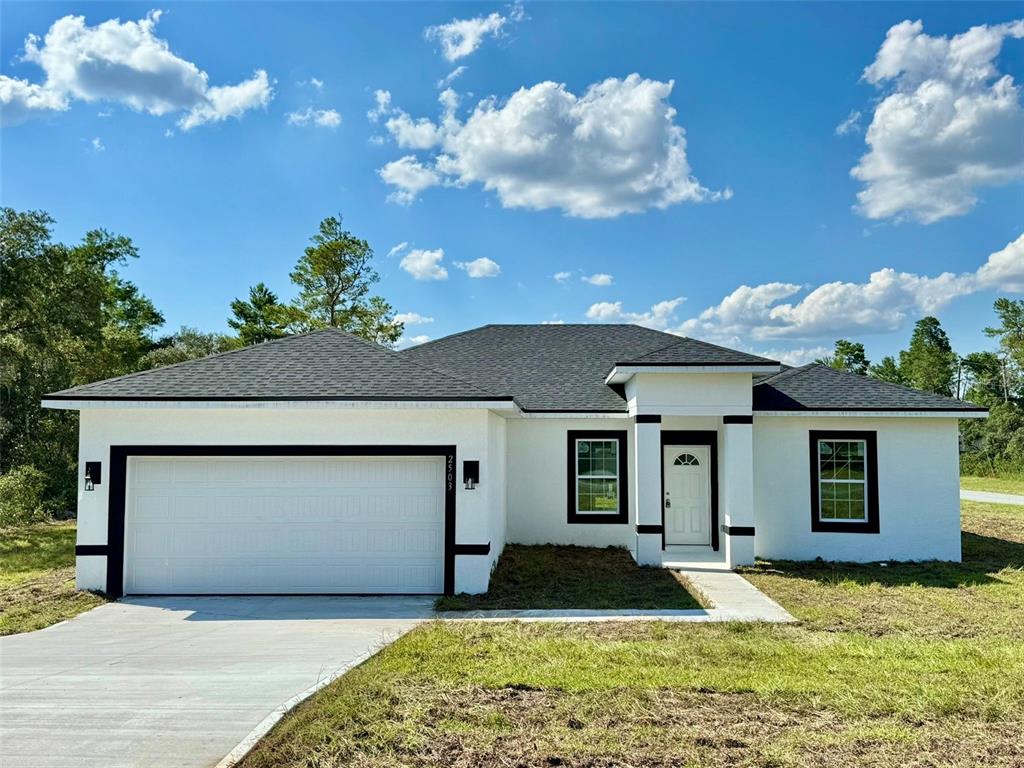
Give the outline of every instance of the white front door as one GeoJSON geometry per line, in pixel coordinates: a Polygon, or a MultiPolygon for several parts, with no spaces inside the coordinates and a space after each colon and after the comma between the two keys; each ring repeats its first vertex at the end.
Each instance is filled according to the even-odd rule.
{"type": "Polygon", "coordinates": [[[710,487],[710,455],[709,446],[703,445],[669,446],[663,448],[665,545],[711,545],[710,487]]]}

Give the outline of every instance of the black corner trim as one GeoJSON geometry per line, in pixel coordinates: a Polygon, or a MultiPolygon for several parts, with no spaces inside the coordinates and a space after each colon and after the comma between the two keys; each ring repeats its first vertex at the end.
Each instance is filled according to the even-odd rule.
{"type": "Polygon", "coordinates": [[[444,491],[444,594],[453,595],[455,588],[456,471],[456,447],[451,445],[176,445],[111,445],[110,450],[110,485],[108,505],[108,529],[106,594],[113,599],[123,596],[127,463],[129,456],[395,456],[442,456],[445,462],[444,491]]]}
{"type": "Polygon", "coordinates": [[[725,415],[723,418],[723,424],[753,424],[753,415],[725,415]]]}
{"type": "Polygon", "coordinates": [[[567,523],[572,524],[624,524],[628,522],[628,502],[629,498],[627,430],[567,430],[567,523]],[[576,508],[576,451],[575,440],[580,439],[603,439],[618,439],[619,489],[619,509],[617,514],[587,513],[579,513],[576,508]]]}
{"type": "Polygon", "coordinates": [[[491,550],[490,542],[483,544],[455,544],[455,555],[489,555],[491,550]]]}
{"type": "Polygon", "coordinates": [[[721,524],[721,532],[730,536],[755,536],[755,528],[752,526],[729,526],[725,524],[721,524]]]}
{"type": "Polygon", "coordinates": [[[880,533],[877,452],[877,433],[873,431],[839,430],[809,430],[810,486],[810,498],[811,532],[824,532],[876,534],[880,533]],[[866,444],[867,520],[859,523],[855,522],[822,521],[819,517],[820,491],[818,453],[818,440],[837,439],[864,440],[866,444]]]}
{"type": "Polygon", "coordinates": [[[657,524],[638,524],[636,527],[636,534],[651,534],[662,535],[664,530],[663,525],[657,524]]]}
{"type": "Polygon", "coordinates": [[[635,418],[636,423],[662,423],[662,416],[654,414],[647,414],[645,415],[637,415],[635,418]]]}
{"type": "Polygon", "coordinates": [[[105,544],[85,544],[83,545],[76,545],[75,550],[75,556],[106,556],[108,553],[108,546],[105,544]]]}

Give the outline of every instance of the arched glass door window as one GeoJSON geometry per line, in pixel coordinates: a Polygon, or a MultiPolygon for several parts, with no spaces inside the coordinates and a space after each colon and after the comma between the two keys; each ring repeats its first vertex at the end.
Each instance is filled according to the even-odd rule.
{"type": "Polygon", "coordinates": [[[699,460],[693,455],[688,453],[684,453],[677,456],[674,460],[673,464],[676,466],[699,466],[700,464],[699,460]]]}

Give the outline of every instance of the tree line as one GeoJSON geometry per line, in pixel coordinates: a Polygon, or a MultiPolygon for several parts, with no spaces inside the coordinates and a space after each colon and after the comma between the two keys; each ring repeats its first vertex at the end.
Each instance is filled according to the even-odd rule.
{"type": "Polygon", "coordinates": [[[341,215],[324,218],[290,274],[297,291],[294,301],[284,302],[262,282],[250,288],[247,296],[230,302],[228,324],[234,333],[209,333],[188,326],[163,337],[154,335],[165,321],[161,311],[118,270],[140,255],[130,238],[99,229],[88,232],[79,243],[69,245],[53,241],[54,218],[42,211],[18,211],[5,207],[0,210],[0,525],[70,513],[75,509],[77,482],[77,412],[45,409],[39,405],[44,394],[101,379],[127,374],[322,328],[337,327],[381,344],[393,345],[404,332],[389,302],[372,292],[380,277],[373,267],[374,252],[368,243],[343,227],[341,215]]]}
{"type": "Polygon", "coordinates": [[[962,356],[954,351],[947,335],[937,318],[930,316],[917,320],[907,348],[874,364],[867,359],[863,344],[845,339],[837,340],[832,354],[814,361],[834,368],[973,402],[990,410],[988,420],[961,420],[961,473],[966,474],[997,475],[1003,474],[1024,475],[1024,301],[998,297],[993,306],[996,323],[984,329],[985,335],[995,340],[996,350],[974,351],[962,356]]]}

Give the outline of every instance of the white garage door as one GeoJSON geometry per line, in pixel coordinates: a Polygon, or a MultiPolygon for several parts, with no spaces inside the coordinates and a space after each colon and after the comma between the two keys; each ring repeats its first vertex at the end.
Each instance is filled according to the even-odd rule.
{"type": "Polygon", "coordinates": [[[141,457],[130,459],[125,527],[125,592],[139,594],[328,593],[438,593],[443,592],[444,517],[442,457],[321,457],[281,458],[141,457]]]}

